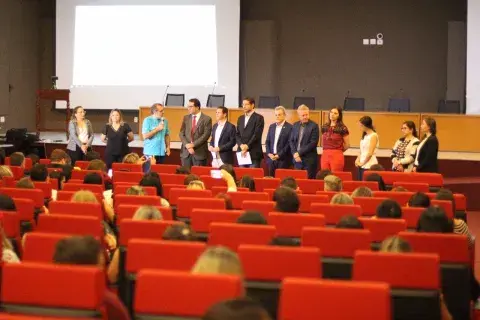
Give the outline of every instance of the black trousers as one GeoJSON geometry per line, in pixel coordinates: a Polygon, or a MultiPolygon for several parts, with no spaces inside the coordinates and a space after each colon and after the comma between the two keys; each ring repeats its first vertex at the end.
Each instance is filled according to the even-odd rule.
{"type": "Polygon", "coordinates": [[[76,161],[81,161],[85,160],[85,155],[82,150],[77,144],[76,146],[76,150],[74,151],[67,149],[67,152],[71,159],[71,165],[74,166],[75,166],[76,161]]]}
{"type": "Polygon", "coordinates": [[[287,169],[291,168],[291,163],[290,161],[280,160],[273,161],[269,158],[266,159],[266,160],[268,171],[268,175],[274,178],[276,169],[287,169]]]}
{"type": "Polygon", "coordinates": [[[199,160],[195,159],[193,155],[189,155],[189,156],[185,158],[181,158],[181,162],[182,166],[189,168],[190,168],[193,166],[207,166],[207,159],[199,160]]]}
{"type": "Polygon", "coordinates": [[[105,161],[108,170],[112,168],[112,164],[115,163],[120,163],[122,162],[125,155],[126,154],[118,155],[113,155],[107,152],[105,154],[105,161]]]}

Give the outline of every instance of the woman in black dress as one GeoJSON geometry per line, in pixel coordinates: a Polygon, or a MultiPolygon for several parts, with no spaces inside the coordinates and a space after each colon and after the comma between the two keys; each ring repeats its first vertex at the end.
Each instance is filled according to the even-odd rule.
{"type": "Polygon", "coordinates": [[[122,113],[117,109],[113,109],[110,114],[109,118],[109,122],[105,127],[101,136],[102,141],[106,143],[105,160],[108,169],[111,169],[113,162],[121,162],[124,156],[129,153],[129,148],[128,143],[133,141],[134,137],[131,129],[129,125],[123,121],[122,113]]]}
{"type": "Polygon", "coordinates": [[[436,126],[436,122],[432,117],[427,117],[423,119],[421,125],[421,129],[424,136],[417,149],[414,165],[413,172],[429,172],[434,173],[438,172],[438,156],[439,142],[436,135],[437,130],[436,126]]]}

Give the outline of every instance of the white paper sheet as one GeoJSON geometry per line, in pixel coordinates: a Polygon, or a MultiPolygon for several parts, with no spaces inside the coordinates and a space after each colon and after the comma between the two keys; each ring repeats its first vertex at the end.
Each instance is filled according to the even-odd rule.
{"type": "Polygon", "coordinates": [[[236,153],[237,157],[238,165],[251,165],[252,163],[251,157],[249,152],[246,153],[243,157],[241,152],[238,152],[236,153]]]}

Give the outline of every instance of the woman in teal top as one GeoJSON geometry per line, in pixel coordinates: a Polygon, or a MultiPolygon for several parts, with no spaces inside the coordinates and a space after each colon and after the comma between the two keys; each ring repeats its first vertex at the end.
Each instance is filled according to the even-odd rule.
{"type": "Polygon", "coordinates": [[[159,164],[164,163],[165,157],[170,155],[170,142],[168,122],[164,117],[164,105],[157,103],[151,106],[151,116],[144,119],[142,126],[142,132],[144,140],[144,156],[155,157],[155,162],[159,164]]]}

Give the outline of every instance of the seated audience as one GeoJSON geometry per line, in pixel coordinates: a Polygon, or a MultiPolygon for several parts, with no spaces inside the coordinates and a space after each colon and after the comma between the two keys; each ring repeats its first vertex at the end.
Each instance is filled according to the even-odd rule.
{"type": "Polygon", "coordinates": [[[430,207],[430,199],[425,193],[419,192],[417,192],[411,196],[407,204],[408,207],[421,207],[426,208],[430,207]]]}
{"type": "Polygon", "coordinates": [[[328,175],[323,179],[324,181],[324,191],[329,191],[338,192],[342,191],[343,187],[343,185],[342,180],[338,177],[334,175],[328,175]]]}
{"type": "Polygon", "coordinates": [[[14,200],[9,196],[5,194],[0,194],[0,211],[16,211],[16,206],[14,200]]]}
{"type": "Polygon", "coordinates": [[[239,258],[237,254],[229,249],[225,247],[219,246],[211,246],[206,249],[200,256],[195,264],[192,269],[192,273],[197,274],[216,274],[237,275],[243,277],[243,269],[239,258]]]}
{"type": "Polygon", "coordinates": [[[1,166],[0,167],[0,178],[7,177],[13,177],[13,174],[11,170],[8,166],[4,165],[3,165],[1,166]]]}
{"type": "Polygon", "coordinates": [[[162,240],[179,241],[198,241],[198,238],[195,232],[188,225],[184,224],[176,224],[168,227],[164,232],[162,236],[162,240]]]}
{"type": "Polygon", "coordinates": [[[185,177],[184,181],[184,185],[188,186],[191,183],[189,182],[196,181],[201,181],[200,177],[198,175],[194,174],[189,174],[185,177]]]}
{"type": "Polygon", "coordinates": [[[7,237],[3,228],[4,227],[0,225],[0,233],[2,240],[2,261],[5,263],[20,263],[20,260],[15,252],[12,244],[8,238],[7,237]]]}
{"type": "Polygon", "coordinates": [[[333,196],[330,202],[330,204],[345,205],[353,205],[354,203],[353,199],[347,194],[345,193],[338,193],[333,196]]]}
{"type": "Polygon", "coordinates": [[[380,218],[401,219],[402,215],[402,211],[400,205],[395,201],[390,199],[386,199],[379,204],[376,210],[375,218],[380,218]]]}
{"type": "Polygon", "coordinates": [[[193,181],[192,181],[188,184],[186,189],[189,190],[205,190],[205,186],[203,182],[199,180],[195,180],[193,181]]]}
{"type": "Polygon", "coordinates": [[[327,169],[323,169],[323,170],[318,171],[316,175],[316,180],[324,180],[325,178],[326,177],[333,174],[331,170],[327,169]]]}
{"type": "MultiPolygon", "coordinates": [[[[56,246],[54,255],[53,262],[59,264],[73,264],[71,265],[97,266],[104,270],[105,267],[105,259],[102,250],[101,244],[94,238],[90,236],[86,236],[82,237],[78,236],[73,236],[59,241],[56,246]]],[[[103,301],[108,319],[128,320],[130,317],[127,310],[118,297],[107,288],[103,301]]]]}
{"type": "Polygon", "coordinates": [[[299,189],[298,185],[295,179],[296,178],[290,177],[286,177],[282,179],[280,183],[280,186],[285,187],[287,187],[293,190],[298,191],[299,189]]]}
{"type": "Polygon", "coordinates": [[[64,150],[60,149],[54,149],[51,154],[50,159],[51,163],[47,166],[50,168],[59,168],[63,171],[65,178],[66,183],[70,180],[72,173],[73,168],[71,165],[71,160],[69,156],[64,150]]]}
{"type": "Polygon", "coordinates": [[[252,177],[248,175],[245,175],[240,179],[238,187],[248,188],[250,192],[255,192],[255,183],[253,177],[252,177]]]}
{"type": "Polygon", "coordinates": [[[175,174],[183,174],[187,175],[191,173],[190,169],[189,168],[184,166],[181,166],[177,168],[176,167],[175,174]]]}
{"type": "Polygon", "coordinates": [[[376,163],[378,164],[373,164],[370,168],[369,170],[372,171],[385,171],[384,167],[380,164],[376,163]]]}
{"type": "Polygon", "coordinates": [[[371,189],[365,186],[360,186],[353,191],[351,195],[352,198],[359,197],[373,197],[373,193],[372,193],[371,189]]]}
{"type": "Polygon", "coordinates": [[[158,209],[153,206],[140,206],[136,211],[132,219],[135,220],[163,220],[163,217],[161,213],[158,209]]]}
{"type": "MultiPolygon", "coordinates": [[[[63,171],[53,171],[49,173],[49,177],[51,181],[51,179],[56,179],[58,182],[58,189],[61,190],[63,189],[63,184],[64,184],[66,179],[63,171]]],[[[52,196],[53,198],[53,193],[52,196]]]]}
{"type": "Polygon", "coordinates": [[[405,188],[401,186],[399,186],[392,188],[391,191],[394,192],[407,192],[409,191],[405,188]]]}
{"type": "Polygon", "coordinates": [[[15,186],[16,188],[31,189],[35,189],[35,186],[32,181],[29,177],[25,177],[19,180],[18,180],[15,186]]]}
{"type": "MultiPolygon", "coordinates": [[[[86,153],[85,160],[88,161],[97,160],[101,160],[101,157],[99,152],[93,151],[89,151],[86,153]]],[[[89,168],[88,170],[90,170],[89,168]]]]}
{"type": "Polygon", "coordinates": [[[225,201],[225,208],[228,210],[233,210],[233,205],[231,197],[226,193],[219,193],[213,198],[222,199],[225,201]]]}
{"type": "MultiPolygon", "coordinates": [[[[46,165],[42,164],[35,164],[30,171],[30,177],[31,181],[36,182],[50,182],[50,180],[48,170],[46,165]]],[[[56,200],[57,198],[57,190],[53,189],[52,190],[52,194],[51,196],[52,200],[56,200]]]]}
{"type": "Polygon", "coordinates": [[[236,183],[237,179],[236,174],[233,166],[229,164],[224,164],[218,168],[221,170],[223,170],[227,172],[233,179],[236,183]]]}
{"type": "Polygon", "coordinates": [[[274,191],[273,199],[276,203],[275,207],[275,211],[289,213],[297,213],[299,209],[300,205],[300,201],[298,196],[296,192],[290,188],[284,187],[279,187],[274,191]]]}
{"type": "Polygon", "coordinates": [[[126,190],[126,194],[129,195],[139,195],[141,196],[146,195],[145,190],[140,186],[131,186],[126,190]]]}
{"type": "Polygon", "coordinates": [[[32,166],[37,165],[35,164],[39,163],[39,159],[40,159],[38,155],[34,153],[30,153],[25,157],[31,159],[32,163],[32,166]]]}
{"type": "Polygon", "coordinates": [[[113,184],[112,180],[108,174],[107,166],[105,162],[103,160],[99,159],[93,159],[95,160],[91,160],[87,167],[87,170],[91,170],[100,171],[102,174],[102,176],[104,183],[105,190],[110,190],[113,188],[113,184]]]}
{"type": "Polygon", "coordinates": [[[10,155],[10,166],[14,166],[24,168],[25,166],[25,157],[23,153],[19,152],[15,152],[10,155]]]}
{"type": "Polygon", "coordinates": [[[145,174],[139,183],[140,186],[147,187],[155,187],[156,189],[156,195],[160,197],[160,206],[165,207],[170,207],[170,206],[169,202],[165,199],[163,197],[163,189],[161,181],[159,176],[158,173],[154,172],[150,172],[150,173],[145,174]]]}
{"type": "Polygon", "coordinates": [[[268,313],[260,303],[249,298],[245,297],[222,301],[211,306],[206,312],[202,318],[202,320],[272,320],[268,313]]]}
{"type": "Polygon", "coordinates": [[[236,192],[237,190],[237,188],[235,172],[233,172],[233,176],[229,171],[222,169],[221,168],[224,166],[231,166],[229,165],[222,165],[220,168],[222,177],[222,179],[226,182],[227,186],[227,192],[236,192]]]}
{"type": "Polygon", "coordinates": [[[363,180],[368,181],[374,181],[378,183],[379,191],[386,191],[386,187],[383,179],[379,174],[375,173],[371,173],[363,180]]]}
{"type": "Polygon", "coordinates": [[[257,211],[247,211],[241,215],[237,220],[237,223],[244,224],[246,224],[267,225],[268,223],[267,221],[261,213],[257,211]]]}
{"type": "Polygon", "coordinates": [[[364,229],[364,227],[362,223],[356,216],[350,215],[346,215],[341,218],[336,225],[336,228],[341,229],[364,229]]]}
{"type": "Polygon", "coordinates": [[[417,223],[417,231],[420,232],[448,233],[453,233],[453,221],[447,217],[443,208],[437,207],[429,207],[424,210],[419,219],[417,223]]]}
{"type": "MultiPolygon", "coordinates": [[[[102,177],[99,173],[93,172],[86,174],[83,181],[83,184],[102,185],[100,186],[104,185],[104,181],[102,177]]],[[[111,207],[113,212],[113,192],[110,188],[110,190],[107,190],[103,191],[103,197],[105,201],[106,204],[111,207]]]]}

